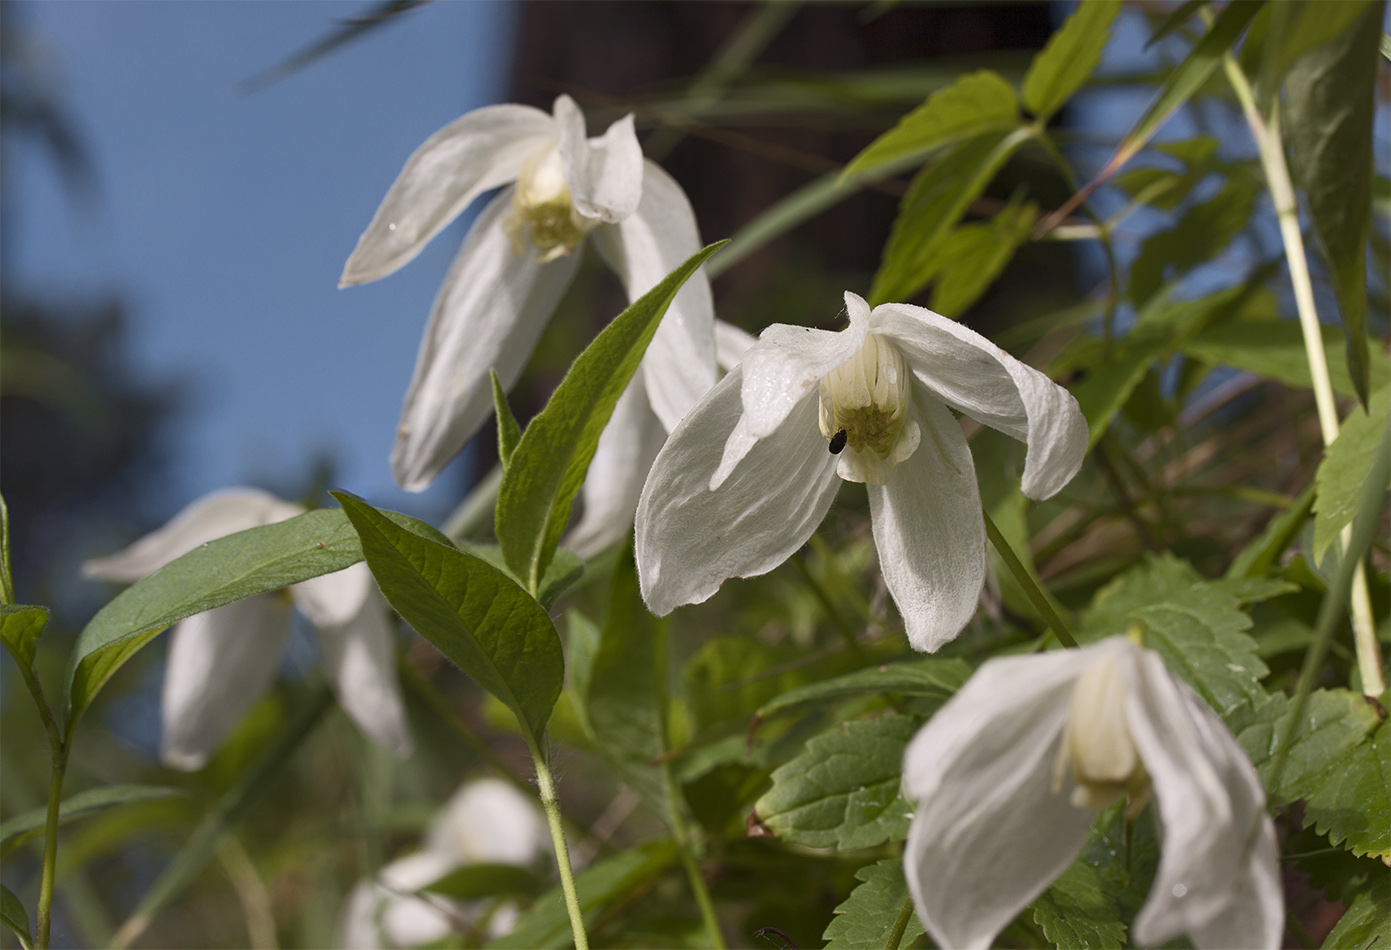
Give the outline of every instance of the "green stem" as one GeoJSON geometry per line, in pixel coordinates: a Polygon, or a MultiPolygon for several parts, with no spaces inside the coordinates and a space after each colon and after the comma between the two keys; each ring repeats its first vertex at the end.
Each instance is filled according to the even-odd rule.
{"type": "Polygon", "coordinates": [[[709,946],[718,950],[723,950],[727,947],[705,882],[692,850],[690,834],[684,819],[682,806],[669,762],[663,761],[661,768],[663,781],[666,790],[674,837],[694,896],[698,905],[709,940],[709,946]]]}
{"type": "Polygon", "coordinates": [[[911,897],[905,898],[885,945],[885,950],[898,950],[914,909],[911,897]]]}
{"type": "Polygon", "coordinates": [[[66,750],[61,749],[54,750],[47,811],[44,854],[40,890],[37,908],[37,930],[35,944],[36,950],[47,950],[49,943],[52,902],[56,869],[57,839],[61,800],[61,792],[66,766],[66,750]]]}
{"type": "MultiPolygon", "coordinates": [[[[545,757],[537,747],[532,747],[531,751],[536,769],[541,800],[546,816],[553,844],[567,911],[570,921],[576,950],[588,950],[588,941],[571,865],[553,776],[545,757]]],[[[540,741],[545,742],[544,732],[540,741]]]]}
{"type": "Polygon", "coordinates": [[[9,519],[7,506],[2,495],[0,495],[0,604],[7,605],[16,603],[13,586],[10,558],[9,531],[9,519]]]}
{"type": "Polygon", "coordinates": [[[1078,645],[1066,625],[1053,608],[1048,598],[1022,563],[987,512],[981,509],[988,537],[998,553],[1022,588],[1035,608],[1045,620],[1056,638],[1066,647],[1077,647],[1078,645]]]}

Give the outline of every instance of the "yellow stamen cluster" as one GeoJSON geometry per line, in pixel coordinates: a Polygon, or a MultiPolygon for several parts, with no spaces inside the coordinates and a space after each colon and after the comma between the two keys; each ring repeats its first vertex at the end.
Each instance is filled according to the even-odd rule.
{"type": "Polygon", "coordinates": [[[1070,771],[1074,782],[1070,801],[1077,807],[1100,810],[1123,798],[1129,797],[1128,817],[1136,817],[1148,799],[1150,782],[1129,732],[1125,708],[1129,684],[1116,670],[1117,657],[1108,656],[1087,669],[1079,678],[1072,694],[1068,719],[1054,769],[1053,791],[1059,794],[1070,771]]]}
{"type": "Polygon", "coordinates": [[[908,418],[911,399],[911,378],[902,355],[891,341],[879,334],[870,334],[859,352],[846,363],[820,380],[819,428],[834,452],[844,448],[839,471],[844,479],[884,485],[898,463],[910,457],[919,445],[919,425],[908,418]]]}
{"type": "Polygon", "coordinates": [[[528,243],[537,249],[539,262],[546,263],[573,252],[583,239],[599,222],[580,215],[575,208],[563,175],[563,170],[558,151],[553,147],[531,156],[523,165],[513,200],[513,212],[503,224],[515,254],[520,257],[526,255],[528,243]]]}

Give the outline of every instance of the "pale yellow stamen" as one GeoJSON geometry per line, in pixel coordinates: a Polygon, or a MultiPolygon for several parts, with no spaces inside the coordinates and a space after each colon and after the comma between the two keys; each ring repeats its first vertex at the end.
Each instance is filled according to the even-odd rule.
{"type": "Polygon", "coordinates": [[[558,151],[553,147],[530,156],[523,165],[513,199],[513,210],[503,224],[515,254],[520,257],[526,255],[528,243],[536,247],[539,261],[545,263],[572,253],[583,239],[599,222],[580,215],[575,208],[563,175],[563,169],[558,151]]]}
{"type": "Polygon", "coordinates": [[[1129,684],[1117,670],[1117,658],[1111,654],[1091,666],[1080,676],[1071,696],[1069,715],[1054,768],[1053,791],[1059,794],[1069,773],[1075,781],[1070,800],[1075,807],[1100,810],[1125,797],[1130,798],[1126,813],[1132,818],[1139,813],[1148,798],[1150,782],[1128,729],[1125,707],[1129,684]]]}
{"type": "Polygon", "coordinates": [[[908,417],[912,381],[902,355],[894,344],[880,334],[870,334],[861,348],[849,361],[821,379],[819,422],[821,432],[833,449],[843,447],[838,473],[848,480],[878,484],[886,484],[897,464],[909,458],[918,447],[920,436],[919,425],[908,417]]]}

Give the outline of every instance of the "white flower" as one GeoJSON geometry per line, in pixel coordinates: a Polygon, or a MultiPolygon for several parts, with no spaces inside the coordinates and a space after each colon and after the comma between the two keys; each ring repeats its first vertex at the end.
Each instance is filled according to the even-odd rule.
{"type": "Polygon", "coordinates": [[[1153,795],[1161,834],[1162,855],[1151,891],[1132,928],[1138,945],[1157,946],[1185,933],[1199,948],[1279,947],[1284,917],[1274,831],[1255,770],[1233,736],[1208,705],[1169,673],[1158,655],[1121,636],[1084,648],[989,661],[916,735],[904,753],[904,795],[918,803],[905,850],[905,874],[921,921],[942,948],[982,948],[1074,861],[1100,809],[1129,795],[1131,816],[1153,795]]]}
{"type": "MultiPolygon", "coordinates": [[[[422,850],[385,864],[375,881],[360,880],[344,903],[338,925],[337,945],[344,950],[375,950],[386,947],[411,947],[435,943],[456,932],[459,924],[473,924],[485,911],[488,901],[464,903],[438,896],[415,896],[415,892],[467,864],[506,864],[529,867],[548,852],[551,840],[535,803],[503,780],[488,778],[465,783],[433,819],[422,850]]],[[[507,903],[496,910],[488,920],[487,937],[494,938],[511,930],[517,919],[516,907],[507,903]]]]}
{"type": "Polygon", "coordinates": [[[895,303],[870,309],[860,296],[845,294],[850,326],[839,333],[784,325],[769,326],[742,360],[678,426],[652,466],[638,509],[636,547],[643,597],[657,615],[708,599],[726,578],[760,575],[774,568],[805,543],[824,517],[842,479],[867,483],[873,529],[884,579],[900,610],[913,648],[931,652],[956,635],[973,614],[984,581],[985,535],[973,463],[962,431],[949,406],[1028,444],[1022,491],[1031,498],[1050,498],[1077,473],[1087,446],[1087,427],[1074,399],[1044,375],[1009,356],[977,333],[923,308],[895,303]]]}
{"type": "MultiPolygon", "coordinates": [[[[184,619],[173,628],[161,701],[161,759],[166,765],[183,770],[199,769],[276,676],[289,632],[289,608],[291,600],[316,628],[321,659],[342,707],[371,739],[400,758],[410,755],[413,743],[399,688],[393,634],[385,604],[364,562],[290,587],[288,599],[279,593],[260,594],[184,619]]],[[[128,582],[137,581],[204,543],[240,531],[285,520],[305,510],[257,489],[231,488],[205,495],[178,513],[168,524],[113,555],[84,563],[86,576],[128,582]]]]}
{"type": "MultiPolygon", "coordinates": [[[[576,250],[588,235],[634,300],[700,248],[693,212],[680,186],[655,164],[643,160],[630,115],[612,124],[602,137],[586,140],[583,114],[569,96],[556,99],[553,116],[523,104],[495,105],[470,112],[434,134],[410,157],[346,264],[340,286],[383,278],[412,259],[432,237],[485,191],[510,183],[479,213],[436,299],[403,410],[391,461],[396,481],[409,490],[424,490],[493,410],[489,370],[495,368],[504,388],[511,388],[578,265],[576,250]]],[[[708,279],[696,273],[678,293],[656,333],[627,400],[646,404],[668,432],[716,380],[712,309],[708,279]]]]}

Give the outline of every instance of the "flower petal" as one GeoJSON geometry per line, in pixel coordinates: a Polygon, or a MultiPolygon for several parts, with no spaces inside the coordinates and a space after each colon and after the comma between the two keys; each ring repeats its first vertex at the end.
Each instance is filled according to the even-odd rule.
{"type": "Polygon", "coordinates": [[[714,323],[714,330],[717,366],[726,373],[741,363],[748,350],[757,342],[757,338],[740,328],[717,318],[714,323]]]}
{"type": "MultiPolygon", "coordinates": [[[[636,212],[614,227],[597,229],[594,244],[623,282],[630,300],[637,300],[701,247],[692,208],[679,184],[654,163],[647,162],[641,200],[636,212]]],[[[714,315],[708,279],[702,269],[693,274],[675,297],[650,344],[642,364],[648,396],[659,419],[670,432],[714,384],[717,378],[714,331],[714,315]]]]}
{"type": "Polygon", "coordinates": [[[1133,646],[1132,690],[1127,703],[1127,723],[1151,781],[1163,832],[1162,857],[1150,894],[1134,925],[1138,941],[1157,946],[1181,934],[1188,934],[1201,947],[1243,946],[1278,947],[1283,933],[1284,913],[1271,822],[1264,808],[1264,795],[1258,776],[1240,745],[1210,707],[1170,674],[1157,654],[1133,646]]]}
{"type": "Polygon", "coordinates": [[[634,129],[634,118],[630,114],[612,123],[602,137],[587,139],[583,113],[571,97],[562,94],[554,102],[554,117],[559,136],[558,147],[566,183],[576,210],[583,216],[611,223],[623,220],[637,209],[644,190],[644,160],[634,129]]]}
{"type": "MultiPolygon", "coordinates": [[[[386,608],[376,591],[371,589],[356,616],[341,624],[316,624],[322,662],[333,684],[340,705],[370,739],[399,758],[407,758],[413,750],[413,741],[400,690],[393,629],[387,618],[386,608]]],[[[354,565],[367,573],[365,564],[354,565]]]]}
{"type": "Polygon", "coordinates": [[[944,402],[968,416],[1027,443],[1023,490],[1029,498],[1050,498],[1077,474],[1088,446],[1088,427],[1073,396],[1044,374],[1009,355],[978,333],[924,308],[903,304],[883,304],[873,310],[872,329],[894,337],[914,374],[944,402]]]}
{"type": "Polygon", "coordinates": [[[649,405],[642,375],[637,373],[620,398],[608,424],[602,432],[582,488],[583,514],[562,544],[586,560],[627,538],[632,529],[635,514],[645,480],[653,462],[665,441],[668,433],[649,405]]]}
{"type": "Polygon", "coordinates": [[[375,581],[365,563],[360,562],[345,569],[310,579],[288,588],[296,606],[315,626],[321,627],[345,624],[352,620],[361,612],[368,597],[375,589],[375,581]]]}
{"type": "Polygon", "coordinates": [[[465,783],[450,799],[432,822],[426,837],[426,848],[432,853],[443,855],[456,863],[497,863],[523,866],[530,865],[550,850],[549,832],[535,800],[524,796],[511,784],[496,778],[484,778],[465,783]]]}
{"type": "Polygon", "coordinates": [[[502,222],[510,210],[514,188],[508,187],[488,204],[470,231],[436,299],[404,405],[391,461],[395,479],[406,490],[423,491],[476,431],[493,408],[489,369],[496,370],[505,389],[514,385],[545,324],[574,275],[580,254],[572,254],[545,264],[538,263],[535,248],[528,243],[523,257],[515,254],[502,222]]]}
{"type": "Polygon", "coordinates": [[[207,542],[234,533],[288,519],[305,511],[301,506],[284,501],[260,489],[238,487],[219,490],[201,497],[184,508],[165,525],[117,553],[85,562],[82,569],[85,576],[109,580],[133,582],[153,573],[171,561],[207,542]]]}
{"type": "Polygon", "coordinates": [[[1068,786],[1053,793],[1053,773],[1073,683],[1088,661],[1077,651],[991,661],[916,735],[905,752],[905,793],[920,800],[904,851],[905,874],[919,917],[940,947],[982,948],[1070,864],[1083,843],[1095,814],[1070,805],[1068,786]]]}
{"type": "Polygon", "coordinates": [[[468,113],[433,134],[411,156],[389,190],[345,266],[339,286],[367,283],[388,275],[410,261],[437,234],[482,193],[516,179],[525,159],[554,143],[557,133],[554,119],[540,109],[515,103],[485,107],[468,113]]]}
{"type": "Polygon", "coordinates": [[[835,462],[818,430],[815,390],[787,415],[786,424],[755,444],[718,491],[709,489],[711,475],[720,461],[722,445],[741,414],[742,369],[735,368],[701,401],[674,431],[652,466],[637,510],[636,555],[644,601],[660,617],[680,605],[708,600],[726,578],[759,576],[780,564],[806,541],[824,517],[840,484],[833,471],[835,462]]]}
{"type": "Polygon", "coordinates": [[[288,631],[288,603],[278,595],[264,593],[187,618],[177,625],[172,635],[161,698],[162,737],[160,758],[168,766],[183,770],[198,770],[270,684],[279,668],[288,631]]]}
{"type": "Polygon", "coordinates": [[[973,461],[959,423],[936,398],[915,390],[912,411],[921,428],[919,448],[890,475],[886,485],[867,485],[873,529],[884,581],[903,618],[909,642],[916,651],[933,652],[958,634],[975,612],[985,577],[985,531],[973,461]]]}

